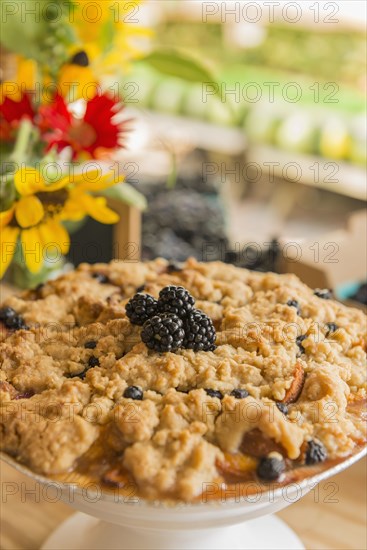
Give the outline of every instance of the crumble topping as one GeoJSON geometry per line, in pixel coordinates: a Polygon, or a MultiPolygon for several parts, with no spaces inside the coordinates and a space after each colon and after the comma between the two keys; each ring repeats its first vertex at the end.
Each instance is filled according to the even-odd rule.
{"type": "Polygon", "coordinates": [[[109,264],[85,265],[35,290],[8,298],[2,308],[11,308],[19,318],[14,323],[14,314],[6,310],[12,321],[1,320],[0,342],[1,449],[37,472],[52,476],[78,468],[81,460],[97,446],[113,458],[114,468],[122,468],[137,485],[140,494],[147,498],[169,498],[190,501],[200,495],[205,483],[223,481],[226,473],[253,471],[260,459],[261,471],[270,477],[285,470],[282,459],[289,468],[321,460],[347,456],[366,441],[365,422],[357,404],[366,400],[366,317],[360,310],[349,308],[331,299],[329,293],[311,290],[295,276],[257,273],[218,262],[202,263],[190,258],[175,272],[164,259],[145,263],[127,263],[114,261],[109,264]],[[209,318],[216,332],[216,340],[210,351],[181,348],[166,352],[155,351],[143,343],[141,336],[143,326],[132,323],[126,313],[126,305],[137,292],[150,295],[157,301],[161,290],[169,286],[184,287],[193,297],[203,319],[209,318]]]}

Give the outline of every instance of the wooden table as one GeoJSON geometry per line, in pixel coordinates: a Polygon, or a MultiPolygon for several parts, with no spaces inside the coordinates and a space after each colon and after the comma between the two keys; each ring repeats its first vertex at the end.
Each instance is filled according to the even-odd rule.
{"type": "MultiPolygon", "coordinates": [[[[348,470],[320,484],[318,490],[314,490],[300,501],[277,514],[291,526],[302,540],[307,549],[322,550],[364,550],[367,546],[366,523],[366,481],[367,461],[363,459],[348,470]]],[[[2,491],[1,510],[1,528],[0,549],[5,550],[37,550],[53,529],[74,512],[62,502],[49,502],[45,500],[41,486],[16,471],[2,462],[0,470],[2,491]]],[[[49,500],[55,499],[55,493],[50,493],[49,500]]]]}

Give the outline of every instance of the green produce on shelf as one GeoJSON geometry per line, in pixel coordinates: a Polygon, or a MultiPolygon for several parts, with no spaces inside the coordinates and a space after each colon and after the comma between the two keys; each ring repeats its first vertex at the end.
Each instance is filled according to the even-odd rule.
{"type": "Polygon", "coordinates": [[[158,111],[178,115],[182,109],[185,95],[188,89],[188,84],[180,79],[169,78],[161,81],[153,91],[149,106],[158,111]]]}
{"type": "Polygon", "coordinates": [[[275,144],[281,148],[290,151],[312,154],[317,153],[317,148],[319,139],[319,129],[316,122],[312,118],[308,112],[298,111],[287,116],[281,123],[276,131],[275,144]]]}
{"type": "Polygon", "coordinates": [[[251,110],[245,120],[244,128],[247,136],[250,142],[258,144],[275,144],[276,133],[278,128],[281,123],[281,115],[275,111],[270,109],[268,109],[263,105],[259,107],[251,110]]]}
{"type": "Polygon", "coordinates": [[[351,124],[351,136],[350,159],[354,164],[365,166],[367,163],[367,124],[365,116],[361,116],[354,119],[351,124]]]}
{"type": "Polygon", "coordinates": [[[326,120],[325,126],[324,124],[320,137],[319,153],[324,157],[336,160],[348,159],[350,156],[352,140],[349,130],[344,121],[336,117],[326,120]]]}
{"type": "Polygon", "coordinates": [[[356,90],[361,90],[362,83],[361,74],[365,74],[366,68],[365,43],[366,37],[365,33],[361,31],[345,29],[333,29],[333,32],[325,32],[322,28],[316,29],[304,28],[298,25],[285,25],[274,23],[265,27],[265,39],[255,47],[244,49],[228,41],[225,37],[224,26],[219,22],[182,21],[172,19],[161,24],[157,33],[160,44],[166,47],[171,47],[178,43],[188,51],[193,51],[207,59],[226,67],[229,61],[233,64],[239,64],[249,66],[260,66],[281,71],[291,72],[296,75],[308,75],[314,81],[335,82],[352,86],[356,90]]]}
{"type": "Polygon", "coordinates": [[[366,166],[367,164],[367,141],[361,142],[357,141],[354,137],[352,140],[350,150],[350,154],[349,159],[350,157],[351,162],[357,165],[366,166]]]}
{"type": "Polygon", "coordinates": [[[140,64],[135,68],[133,73],[127,75],[121,82],[121,91],[124,98],[124,102],[134,107],[145,107],[149,104],[154,91],[162,79],[160,75],[149,67],[142,64],[140,64]]]}
{"type": "Polygon", "coordinates": [[[227,126],[233,126],[234,122],[234,118],[230,107],[228,103],[223,103],[219,98],[211,96],[208,100],[206,104],[206,119],[210,122],[220,125],[227,126]]]}
{"type": "Polygon", "coordinates": [[[203,89],[202,85],[198,84],[196,85],[192,85],[188,91],[184,99],[182,109],[182,114],[195,119],[203,120],[206,118],[207,108],[207,102],[204,102],[203,89]]]}
{"type": "MultiPolygon", "coordinates": [[[[331,105],[320,104],[311,105],[307,99],[298,103],[288,103],[280,92],[283,81],[279,80],[279,86],[272,103],[266,100],[251,102],[245,100],[242,92],[248,78],[248,82],[259,82],[262,86],[271,75],[258,68],[238,67],[228,68],[217,76],[217,85],[207,90],[205,81],[200,83],[165,75],[140,62],[139,66],[124,84],[129,94],[126,99],[128,104],[131,95],[133,106],[150,108],[159,112],[201,120],[218,125],[234,127],[243,127],[250,144],[272,145],[291,152],[319,155],[325,158],[337,160],[345,160],[361,165],[366,165],[365,145],[367,140],[364,119],[364,113],[361,109],[359,99],[349,103],[350,113],[342,112],[339,104],[331,105]],[[224,91],[234,90],[237,81],[239,88],[239,94],[223,93],[220,82],[226,82],[228,87],[224,91]]],[[[350,99],[354,96],[345,91],[345,96],[350,99]]]]}

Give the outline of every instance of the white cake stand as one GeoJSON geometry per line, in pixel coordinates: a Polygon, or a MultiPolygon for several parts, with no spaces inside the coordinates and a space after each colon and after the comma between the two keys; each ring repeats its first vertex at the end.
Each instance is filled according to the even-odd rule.
{"type": "Polygon", "coordinates": [[[168,507],[160,503],[151,503],[135,498],[126,499],[116,494],[98,491],[95,486],[87,491],[78,486],[54,482],[35,474],[6,455],[2,454],[2,458],[17,469],[41,483],[56,485],[64,501],[79,511],[57,528],[42,546],[42,550],[204,550],[279,550],[300,550],[304,548],[300,540],[290,528],[273,514],[298,500],[314,488],[317,483],[344,470],[366,454],[366,448],[339,464],[315,476],[260,495],[199,503],[168,507]]]}

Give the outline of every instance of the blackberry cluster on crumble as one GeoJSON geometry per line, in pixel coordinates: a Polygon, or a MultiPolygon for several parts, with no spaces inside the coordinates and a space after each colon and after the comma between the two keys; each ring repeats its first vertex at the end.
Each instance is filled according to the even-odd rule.
{"type": "Polygon", "coordinates": [[[169,285],[160,291],[158,301],[148,294],[137,293],[126,305],[126,313],[132,323],[143,326],[141,338],[148,348],[159,352],[174,352],[181,348],[190,349],[197,351],[213,351],[215,347],[216,331],[210,318],[203,312],[195,308],[195,300],[184,287],[169,285]]]}

